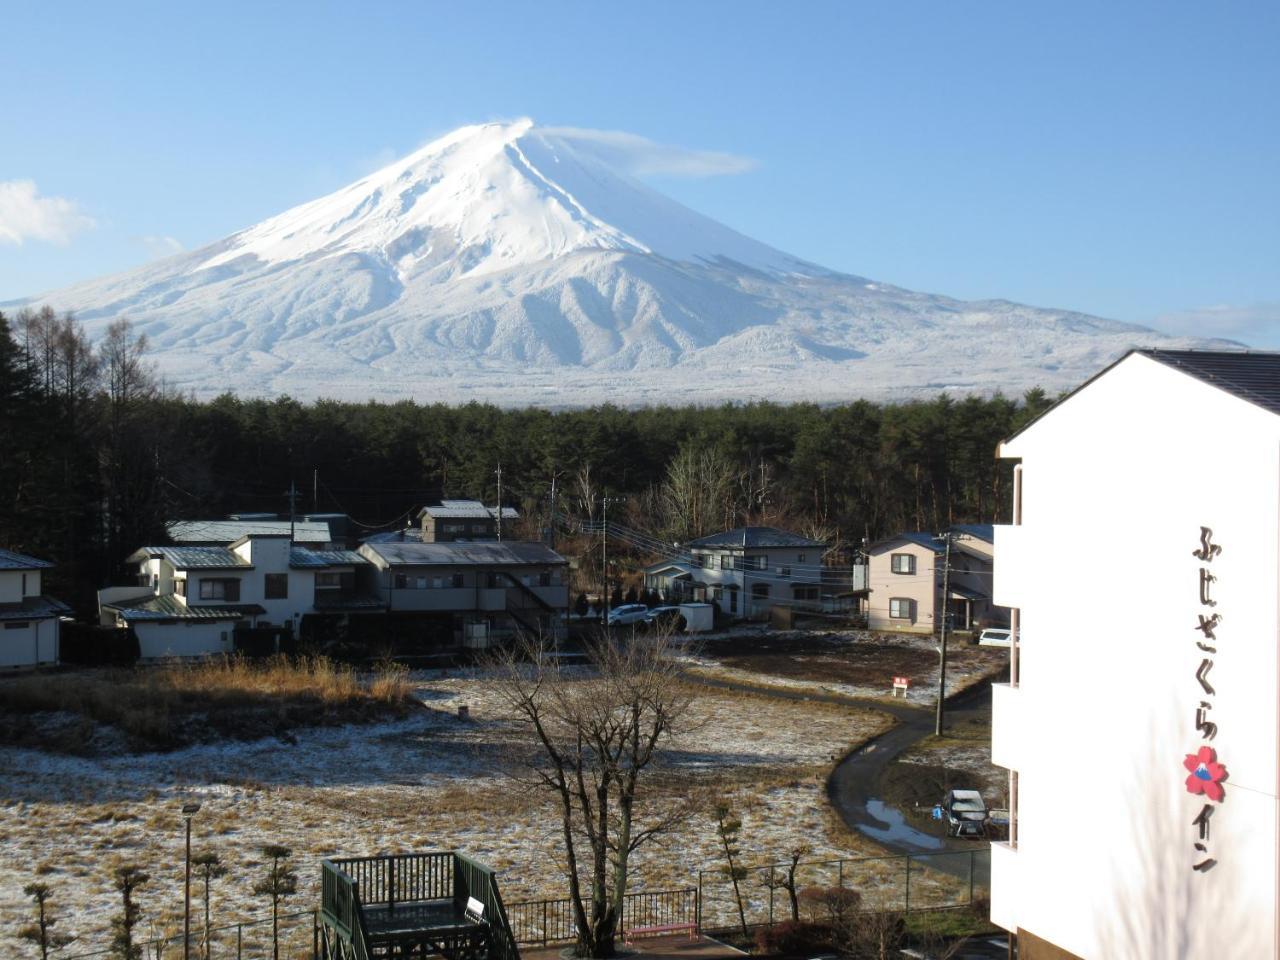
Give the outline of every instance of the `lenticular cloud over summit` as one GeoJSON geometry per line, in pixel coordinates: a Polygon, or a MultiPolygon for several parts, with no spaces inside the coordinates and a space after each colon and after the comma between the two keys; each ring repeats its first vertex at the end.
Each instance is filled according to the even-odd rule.
{"type": "Polygon", "coordinates": [[[522,121],[463,127],[337,192],[294,208],[212,244],[128,272],[23,301],[76,312],[94,335],[122,315],[147,334],[162,374],[175,385],[204,396],[223,392],[355,399],[490,400],[506,404],[671,403],[766,399],[902,398],[940,390],[1014,393],[1035,386],[1057,389],[1075,384],[1130,346],[1203,344],[1115,321],[997,301],[965,302],[888,286],[800,260],[700,215],[645,185],[636,176],[659,172],[695,175],[742,172],[750,162],[730,155],[672,149],[629,134],[540,127],[522,121]]]}

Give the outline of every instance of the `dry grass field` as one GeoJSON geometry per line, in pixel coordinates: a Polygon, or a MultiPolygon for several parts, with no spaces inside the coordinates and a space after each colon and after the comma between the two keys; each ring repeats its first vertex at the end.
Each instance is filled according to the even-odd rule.
{"type": "MultiPolygon", "coordinates": [[[[246,741],[222,738],[152,753],[99,749],[91,757],[13,746],[0,747],[0,846],[5,851],[0,886],[0,955],[35,956],[11,937],[30,913],[21,888],[37,878],[51,886],[53,907],[63,918],[58,930],[81,937],[72,953],[105,946],[118,897],[110,887],[109,867],[122,860],[143,864],[153,877],[139,895],[146,930],[171,929],[181,904],[183,802],[194,797],[204,805],[194,822],[194,848],[217,851],[232,868],[213,888],[215,923],[263,916],[267,905],[249,891],[266,868],[260,846],[277,842],[292,848],[301,886],[286,910],[315,905],[321,857],[457,847],[499,868],[505,900],[561,896],[558,819],[545,798],[508,776],[504,763],[512,733],[499,701],[480,676],[426,674],[362,679],[317,665],[312,672],[340,703],[350,699],[397,702],[401,683],[411,690],[412,709],[398,719],[355,725],[296,727],[279,736],[246,741]],[[458,718],[464,704],[471,719],[458,718]]],[[[887,727],[883,714],[847,707],[698,688],[688,730],[675,739],[653,781],[658,792],[728,798],[743,817],[742,845],[751,862],[771,861],[804,842],[814,858],[875,855],[879,848],[844,829],[829,812],[823,788],[830,765],[850,747],[887,727]]],[[[636,886],[657,889],[695,884],[699,870],[719,868],[714,823],[704,811],[635,856],[636,886]]],[[[179,671],[138,681],[174,704],[213,679],[179,671]]],[[[229,686],[255,696],[256,686],[273,697],[267,676],[241,677],[227,665],[229,686]]],[[[110,706],[94,706],[74,715],[110,717],[110,706]]]]}

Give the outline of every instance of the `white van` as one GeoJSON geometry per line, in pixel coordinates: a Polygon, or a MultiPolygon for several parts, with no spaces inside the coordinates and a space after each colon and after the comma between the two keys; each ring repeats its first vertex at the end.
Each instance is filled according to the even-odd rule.
{"type": "Polygon", "coordinates": [[[1011,630],[1006,628],[986,628],[981,633],[979,637],[978,644],[983,646],[1006,647],[1011,647],[1011,630]]]}

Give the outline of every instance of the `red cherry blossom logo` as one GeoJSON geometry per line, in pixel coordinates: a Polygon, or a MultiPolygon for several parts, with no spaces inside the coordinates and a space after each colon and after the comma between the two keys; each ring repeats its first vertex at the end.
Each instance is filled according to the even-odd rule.
{"type": "Polygon", "coordinates": [[[1202,746],[1197,753],[1185,755],[1184,766],[1190,773],[1185,782],[1187,791],[1192,794],[1202,794],[1214,802],[1221,802],[1224,798],[1224,790],[1222,783],[1228,775],[1226,768],[1217,762],[1214,747],[1202,746]]]}

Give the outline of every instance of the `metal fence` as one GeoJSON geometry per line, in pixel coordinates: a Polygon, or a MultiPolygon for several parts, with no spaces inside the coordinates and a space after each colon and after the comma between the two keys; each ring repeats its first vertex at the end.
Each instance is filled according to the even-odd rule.
{"type": "MultiPolygon", "coordinates": [[[[984,845],[975,849],[888,857],[802,862],[795,866],[794,889],[839,887],[859,894],[859,909],[905,913],[965,906],[989,896],[990,848],[984,845]]],[[[747,926],[764,926],[792,918],[791,897],[782,882],[792,865],[784,862],[750,867],[738,884],[747,926]]],[[[701,929],[717,930],[740,927],[737,898],[731,880],[721,870],[701,870],[698,877],[701,929]]],[[[801,917],[805,919],[805,908],[801,897],[801,917]]]]}
{"type": "MultiPolygon", "coordinates": [[[[573,941],[576,937],[572,902],[568,897],[563,899],[522,901],[506,905],[507,915],[517,944],[545,946],[553,943],[573,941]]],[[[692,888],[657,891],[639,891],[624,895],[621,927],[623,931],[698,923],[698,890],[692,888]]],[[[590,912],[592,902],[588,899],[583,906],[590,912]]]]}
{"type": "MultiPolygon", "coordinates": [[[[267,960],[273,956],[272,920],[270,916],[211,928],[207,945],[203,928],[193,912],[190,955],[195,960],[252,960],[267,960]]],[[[279,920],[280,957],[284,960],[311,960],[315,955],[315,910],[280,915],[279,920]]],[[[167,937],[137,942],[143,960],[180,960],[183,956],[183,936],[181,932],[167,937]]],[[[94,951],[55,955],[61,960],[83,960],[118,956],[113,948],[108,947],[94,951]]]]}

